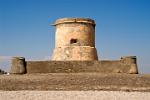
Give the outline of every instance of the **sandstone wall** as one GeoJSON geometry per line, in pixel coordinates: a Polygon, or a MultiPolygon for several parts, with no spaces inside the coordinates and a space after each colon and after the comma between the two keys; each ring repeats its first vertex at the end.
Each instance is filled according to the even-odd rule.
{"type": "Polygon", "coordinates": [[[97,52],[95,46],[95,24],[94,20],[89,19],[85,18],[64,18],[56,20],[56,21],[54,25],[56,27],[55,38],[55,47],[52,56],[52,60],[62,61],[66,61],[71,60],[71,61],[75,60],[82,61],[89,61],[98,60],[97,52]]]}
{"type": "Polygon", "coordinates": [[[56,26],[56,36],[55,45],[56,47],[69,46],[88,46],[95,47],[95,30],[93,26],[91,24],[81,23],[73,22],[75,23],[66,23],[60,24],[56,26]],[[71,39],[74,40],[72,39],[76,39],[76,41],[74,42],[72,41],[71,43],[71,39]]]}
{"type": "Polygon", "coordinates": [[[74,72],[72,73],[85,72],[90,72],[107,73],[131,73],[135,74],[138,73],[137,70],[137,68],[134,68],[134,71],[132,71],[133,67],[132,69],[131,63],[130,65],[122,63],[122,62],[118,60],[119,61],[27,61],[26,65],[27,73],[70,73],[74,72]]]}
{"type": "Polygon", "coordinates": [[[96,48],[87,46],[67,46],[63,47],[55,48],[53,52],[52,60],[60,61],[64,60],[65,62],[66,60],[69,61],[67,60],[72,61],[76,60],[80,61],[84,61],[84,60],[88,61],[92,61],[98,59],[96,48]]]}

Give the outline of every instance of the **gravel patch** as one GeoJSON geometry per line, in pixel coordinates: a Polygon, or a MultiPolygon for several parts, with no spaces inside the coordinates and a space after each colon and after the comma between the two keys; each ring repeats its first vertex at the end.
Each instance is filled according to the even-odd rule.
{"type": "Polygon", "coordinates": [[[150,92],[133,92],[117,91],[0,91],[0,100],[150,100],[150,92]]]}

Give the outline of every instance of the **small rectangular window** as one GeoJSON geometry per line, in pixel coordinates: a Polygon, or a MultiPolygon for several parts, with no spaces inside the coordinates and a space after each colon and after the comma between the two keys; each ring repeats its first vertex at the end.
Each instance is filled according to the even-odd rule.
{"type": "Polygon", "coordinates": [[[77,39],[71,39],[70,41],[70,45],[71,44],[77,43],[77,39]]]}

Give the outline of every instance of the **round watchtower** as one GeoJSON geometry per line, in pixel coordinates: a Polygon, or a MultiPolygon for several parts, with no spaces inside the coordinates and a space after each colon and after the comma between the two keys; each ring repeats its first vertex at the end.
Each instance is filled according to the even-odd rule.
{"type": "Polygon", "coordinates": [[[87,18],[62,18],[62,19],[55,20],[57,21],[52,25],[56,26],[55,46],[55,48],[53,53],[52,60],[58,60],[62,61],[67,60],[98,60],[97,53],[95,46],[95,24],[94,20],[87,18]]]}

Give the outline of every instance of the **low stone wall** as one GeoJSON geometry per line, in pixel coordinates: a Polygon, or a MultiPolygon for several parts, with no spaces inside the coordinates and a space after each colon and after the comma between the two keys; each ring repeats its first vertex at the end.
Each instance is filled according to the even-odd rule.
{"type": "Polygon", "coordinates": [[[107,73],[132,73],[136,74],[137,73],[136,69],[133,73],[133,71],[130,70],[132,70],[131,65],[125,64],[123,63],[118,60],[119,61],[27,61],[26,65],[27,73],[70,73],[74,72],[72,73],[86,72],[90,72],[107,73]]]}
{"type": "Polygon", "coordinates": [[[11,72],[13,74],[23,74],[28,73],[26,74],[35,73],[73,73],[86,72],[90,72],[107,73],[124,73],[137,74],[138,72],[137,66],[136,59],[135,57],[125,57],[120,59],[122,60],[108,61],[110,60],[106,61],[25,61],[25,58],[21,57],[15,57],[12,59],[12,63],[11,72]]]}

